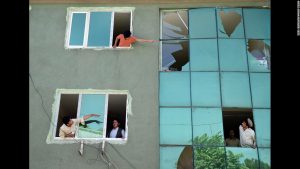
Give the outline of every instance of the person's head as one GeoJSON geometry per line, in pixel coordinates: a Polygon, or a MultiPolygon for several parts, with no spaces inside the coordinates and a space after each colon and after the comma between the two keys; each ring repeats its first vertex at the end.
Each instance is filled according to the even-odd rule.
{"type": "Polygon", "coordinates": [[[244,119],[242,122],[242,126],[244,130],[248,128],[249,126],[247,119],[244,119]]]}
{"type": "Polygon", "coordinates": [[[70,116],[64,116],[63,118],[63,122],[66,126],[70,127],[73,123],[73,121],[72,121],[70,116]]]}
{"type": "Polygon", "coordinates": [[[230,138],[234,138],[235,135],[234,130],[230,130],[229,133],[230,138]]]}
{"type": "Polygon", "coordinates": [[[127,31],[124,31],[123,36],[124,34],[124,38],[127,38],[131,36],[131,32],[129,30],[125,30],[127,31]]]}
{"type": "Polygon", "coordinates": [[[114,119],[113,122],[113,128],[115,128],[119,127],[120,124],[118,120],[116,119],[114,119]]]}

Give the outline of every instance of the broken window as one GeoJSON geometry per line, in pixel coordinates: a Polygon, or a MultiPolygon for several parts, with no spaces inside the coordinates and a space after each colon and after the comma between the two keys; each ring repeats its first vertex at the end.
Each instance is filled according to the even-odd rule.
{"type": "Polygon", "coordinates": [[[173,41],[163,41],[162,44],[162,71],[189,71],[189,41],[175,41],[171,40],[173,41]]]}
{"type": "Polygon", "coordinates": [[[162,14],[162,39],[173,39],[188,38],[188,17],[187,10],[178,10],[174,11],[163,11],[162,14]]]}
{"type": "Polygon", "coordinates": [[[133,8],[93,8],[89,7],[85,8],[75,8],[71,7],[73,8],[68,8],[67,17],[68,18],[67,25],[66,37],[65,47],[69,49],[76,48],[112,48],[113,43],[115,38],[118,34],[122,33],[126,30],[132,30],[132,26],[131,19],[133,8]]]}
{"type": "Polygon", "coordinates": [[[249,123],[251,129],[255,131],[255,125],[253,121],[253,113],[251,109],[247,109],[239,108],[240,109],[232,108],[223,108],[222,112],[223,114],[224,137],[225,139],[225,146],[234,147],[241,147],[240,141],[240,135],[239,128],[243,121],[246,119],[250,118],[250,119],[252,122],[252,124],[249,123]]]}
{"type": "Polygon", "coordinates": [[[250,71],[270,71],[271,63],[271,58],[270,60],[271,54],[271,50],[269,41],[265,40],[259,40],[249,39],[247,42],[247,47],[249,57],[250,71]]]}
{"type": "Polygon", "coordinates": [[[129,101],[130,97],[128,92],[124,91],[98,90],[88,90],[62,89],[58,89],[56,95],[55,103],[53,105],[53,119],[55,126],[51,124],[51,126],[47,140],[48,143],[69,142],[75,139],[78,140],[88,140],[94,143],[98,143],[103,140],[108,140],[106,141],[114,140],[120,143],[124,143],[127,139],[127,135],[128,131],[127,122],[128,106],[131,106],[129,101]],[[64,125],[63,120],[64,116],[69,116],[73,119],[77,119],[82,118],[90,114],[95,114],[100,116],[93,116],[88,118],[84,120],[84,123],[75,124],[75,134],[73,138],[69,137],[61,138],[59,134],[60,132],[60,127],[64,125]],[[124,135],[121,140],[118,136],[118,138],[110,138],[106,137],[107,133],[113,128],[112,124],[113,120],[118,120],[120,124],[118,127],[123,129],[124,135]]]}
{"type": "Polygon", "coordinates": [[[220,8],[222,9],[217,9],[218,30],[218,37],[227,38],[244,38],[244,31],[242,17],[242,9],[238,8],[224,8],[226,9],[220,8]]]}

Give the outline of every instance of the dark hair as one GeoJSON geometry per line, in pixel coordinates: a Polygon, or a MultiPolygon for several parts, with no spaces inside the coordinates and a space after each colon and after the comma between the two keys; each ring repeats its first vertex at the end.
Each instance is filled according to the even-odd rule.
{"type": "Polygon", "coordinates": [[[129,30],[125,30],[127,31],[124,31],[123,36],[124,34],[124,38],[127,38],[131,36],[131,32],[129,30]]]}
{"type": "Polygon", "coordinates": [[[245,120],[244,118],[242,122],[245,122],[248,127],[250,127],[248,121],[247,117],[245,120]]]}
{"type": "Polygon", "coordinates": [[[120,126],[120,124],[121,124],[119,119],[115,118],[114,117],[113,121],[116,120],[120,126]]]}
{"type": "Polygon", "coordinates": [[[63,122],[66,126],[68,124],[71,118],[70,116],[64,116],[63,118],[63,122]]]}

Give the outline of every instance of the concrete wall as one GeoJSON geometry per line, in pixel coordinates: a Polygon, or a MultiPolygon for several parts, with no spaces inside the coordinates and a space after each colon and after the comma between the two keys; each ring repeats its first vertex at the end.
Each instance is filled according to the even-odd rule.
{"type": "MultiPolygon", "coordinates": [[[[122,169],[155,169],[159,168],[159,144],[158,83],[159,43],[138,43],[134,45],[134,49],[128,50],[105,50],[99,51],[86,49],[80,50],[68,50],[64,49],[64,44],[66,25],[66,7],[77,6],[85,7],[94,5],[45,5],[33,5],[30,14],[30,73],[34,81],[36,86],[43,97],[45,108],[50,118],[56,88],[83,89],[91,88],[96,89],[105,89],[128,90],[132,97],[132,109],[133,115],[129,116],[128,127],[129,125],[128,142],[124,145],[114,145],[114,147],[107,145],[106,150],[110,153],[118,167],[122,169]]],[[[50,144],[46,144],[46,139],[50,126],[50,122],[41,105],[42,101],[30,81],[30,169],[64,169],[71,168],[86,169],[107,168],[106,164],[99,157],[96,161],[98,152],[95,147],[100,145],[85,146],[83,157],[78,155],[79,144],[70,144],[64,145],[50,144]]],[[[133,5],[124,5],[135,7],[133,22],[133,31],[136,36],[147,39],[159,39],[159,8],[176,7],[193,7],[190,5],[133,5]]],[[[255,3],[239,4],[235,4],[231,3],[226,6],[239,6],[264,5],[255,3]]],[[[208,4],[199,4],[199,7],[204,5],[208,4]]],[[[225,6],[227,4],[217,4],[225,6]]]]}

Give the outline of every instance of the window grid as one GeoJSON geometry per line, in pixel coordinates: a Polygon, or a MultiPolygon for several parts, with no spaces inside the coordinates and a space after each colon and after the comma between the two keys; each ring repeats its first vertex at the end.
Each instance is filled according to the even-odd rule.
{"type": "MultiPolygon", "coordinates": [[[[251,71],[249,66],[249,62],[247,48],[247,41],[245,28],[244,15],[244,8],[241,8],[242,10],[243,29],[244,33],[244,38],[229,38],[219,37],[218,25],[217,20],[217,9],[219,8],[214,8],[215,12],[216,29],[217,33],[217,37],[215,38],[189,38],[167,39],[160,39],[161,42],[166,41],[173,40],[184,40],[184,39],[189,41],[195,39],[216,39],[217,41],[218,64],[218,71],[193,71],[191,70],[191,66],[189,66],[189,71],[181,71],[184,72],[189,72],[189,77],[190,77],[189,81],[190,85],[189,84],[190,90],[190,106],[161,106],[160,104],[159,108],[191,108],[191,114],[192,136],[192,145],[191,145],[193,149],[193,167],[195,163],[194,160],[194,155],[195,147],[214,148],[225,148],[225,161],[227,164],[227,157],[226,148],[225,144],[221,146],[222,145],[194,145],[193,119],[192,110],[194,108],[223,108],[222,91],[222,86],[221,73],[224,72],[243,72],[248,74],[248,80],[250,91],[251,109],[269,109],[270,111],[270,108],[254,108],[253,105],[253,101],[251,88],[251,84],[250,73],[254,72],[257,73],[271,73],[269,72],[251,71]],[[192,82],[191,73],[194,72],[218,72],[219,74],[220,99],[221,103],[221,107],[219,106],[193,106],[192,101],[192,82]],[[247,67],[247,71],[221,71],[219,51],[219,39],[244,39],[246,51],[247,67]]],[[[170,147],[187,146],[187,144],[160,144],[160,147],[170,147]]],[[[260,159],[259,154],[259,152],[258,154],[260,148],[271,148],[262,146],[258,147],[258,145],[256,149],[257,151],[257,156],[258,160],[260,159]]],[[[163,11],[168,11],[166,10],[162,10],[160,18],[161,18],[161,26],[162,24],[163,11]]],[[[162,57],[162,52],[160,52],[160,60],[162,63],[162,57]]],[[[190,47],[189,49],[189,65],[190,63],[190,47]]],[[[271,40],[269,39],[254,39],[257,40],[271,40]]],[[[162,36],[162,26],[161,28],[161,38],[162,36]]],[[[163,71],[159,70],[159,74],[163,72],[163,71]]],[[[160,86],[160,78],[159,80],[159,88],[160,86]]],[[[188,19],[189,17],[189,11],[188,13],[188,19]]],[[[161,64],[159,68],[160,69],[161,69],[161,64]]],[[[260,169],[260,162],[259,164],[258,163],[260,169]]],[[[179,9],[177,10],[181,10],[183,9],[179,9]]],[[[209,8],[211,7],[206,7],[209,8]]],[[[228,7],[231,8],[233,7],[228,7]]],[[[201,9],[203,8],[198,8],[201,9]]],[[[190,19],[189,22],[190,24],[190,19]]],[[[190,33],[190,28],[189,31],[190,33]]],[[[179,73],[181,72],[176,72],[179,73]]]]}

